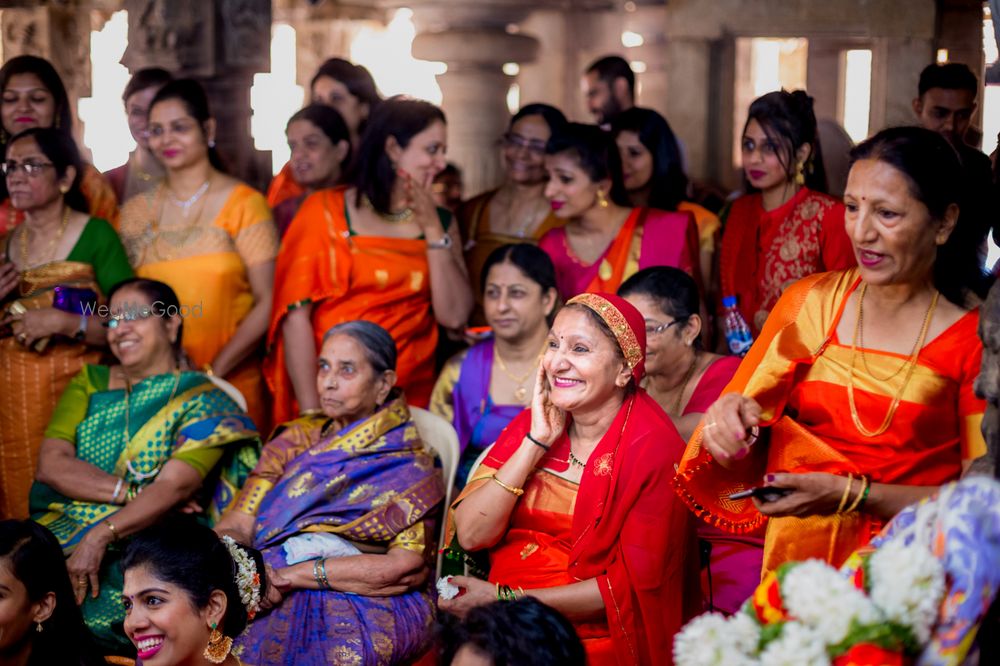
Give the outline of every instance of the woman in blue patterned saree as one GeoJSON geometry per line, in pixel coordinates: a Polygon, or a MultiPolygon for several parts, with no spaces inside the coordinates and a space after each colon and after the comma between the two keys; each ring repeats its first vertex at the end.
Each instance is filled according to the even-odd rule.
{"type": "Polygon", "coordinates": [[[108,342],[119,366],[86,366],[70,383],[60,399],[40,449],[38,472],[29,498],[33,518],[53,531],[68,558],[67,566],[86,621],[104,651],[120,654],[134,653],[121,628],[124,617],[121,600],[122,581],[119,540],[150,525],[172,510],[191,506],[206,507],[209,519],[219,518],[256,462],[260,441],[252,422],[230,397],[201,372],[180,371],[182,322],[176,295],[165,283],[133,278],[117,285],[109,294],[108,342]]]}
{"type": "Polygon", "coordinates": [[[396,345],[384,328],[365,320],[339,324],[326,333],[320,353],[317,386],[323,411],[305,414],[279,428],[264,449],[234,508],[216,528],[262,551],[266,562],[274,569],[272,582],[286,596],[268,614],[255,620],[237,641],[234,652],[244,664],[292,665],[329,664],[391,664],[418,657],[428,647],[434,616],[433,603],[426,584],[436,545],[437,524],[444,494],[443,480],[433,453],[423,445],[403,396],[395,389],[396,345]]]}

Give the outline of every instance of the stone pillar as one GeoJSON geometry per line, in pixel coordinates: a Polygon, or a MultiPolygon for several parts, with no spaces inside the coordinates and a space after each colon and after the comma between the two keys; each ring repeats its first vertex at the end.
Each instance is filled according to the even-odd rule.
{"type": "Polygon", "coordinates": [[[709,176],[712,154],[711,135],[714,128],[708,120],[712,115],[710,107],[713,77],[711,54],[712,41],[700,38],[686,39],[671,37],[665,46],[665,68],[669,90],[660,107],[676,135],[683,142],[687,172],[691,178],[700,179],[709,176]]]}
{"type": "Polygon", "coordinates": [[[449,70],[437,78],[443,94],[443,107],[448,119],[449,158],[462,168],[467,196],[472,196],[499,185],[503,179],[499,157],[498,142],[507,127],[510,115],[505,102],[511,79],[501,71],[505,62],[531,62],[535,57],[539,43],[532,37],[520,34],[509,34],[501,27],[460,27],[452,29],[418,34],[413,44],[413,56],[420,59],[445,62],[449,70]]]}
{"type": "Polygon", "coordinates": [[[251,115],[250,92],[254,74],[269,71],[270,56],[271,2],[266,0],[124,0],[129,14],[129,44],[122,61],[130,71],[153,66],[166,68],[176,76],[196,79],[204,86],[217,123],[216,144],[232,175],[260,189],[266,186],[271,173],[269,156],[255,149],[250,130],[251,115]]]}
{"type": "MultiPolygon", "coordinates": [[[[51,62],[60,75],[67,90],[75,119],[78,99],[91,95],[90,39],[91,23],[88,8],[75,0],[71,0],[56,6],[11,8],[3,10],[1,23],[4,61],[19,55],[32,55],[45,58],[51,62]]],[[[77,127],[73,128],[78,140],[82,138],[82,128],[77,120],[77,127]]]]}

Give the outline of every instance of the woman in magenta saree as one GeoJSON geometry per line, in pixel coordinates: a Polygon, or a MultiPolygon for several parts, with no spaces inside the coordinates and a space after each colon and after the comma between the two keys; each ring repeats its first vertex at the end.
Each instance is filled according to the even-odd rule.
{"type": "Polygon", "coordinates": [[[417,658],[428,646],[434,618],[434,605],[427,588],[428,560],[435,555],[436,515],[444,495],[442,478],[433,453],[423,445],[402,394],[393,391],[395,356],[379,352],[381,338],[393,343],[386,331],[368,322],[349,322],[330,330],[320,353],[318,387],[325,413],[306,415],[284,425],[266,446],[236,505],[217,528],[261,550],[266,561],[274,570],[274,584],[285,596],[270,612],[257,618],[237,640],[234,652],[244,664],[390,664],[417,658]],[[371,330],[380,338],[371,344],[371,330]]]}

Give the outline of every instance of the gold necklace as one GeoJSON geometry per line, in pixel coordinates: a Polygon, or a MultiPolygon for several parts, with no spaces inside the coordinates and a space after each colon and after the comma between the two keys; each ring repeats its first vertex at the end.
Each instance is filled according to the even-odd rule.
{"type": "Polygon", "coordinates": [[[376,209],[367,195],[363,195],[362,201],[365,206],[373,212],[381,219],[387,222],[394,223],[401,223],[407,221],[413,217],[415,211],[410,207],[405,207],[402,211],[395,213],[383,213],[376,209]]]}
{"type": "MultiPolygon", "coordinates": [[[[132,388],[131,382],[123,370],[126,385],[125,392],[125,424],[123,436],[125,449],[126,451],[131,439],[130,432],[130,395],[132,388]]],[[[132,468],[132,460],[127,460],[126,466],[137,482],[141,482],[147,479],[155,477],[161,469],[158,466],[153,472],[147,473],[141,473],[132,468]]],[[[170,396],[166,402],[165,406],[170,404],[174,398],[179,385],[180,375],[180,369],[175,369],[174,373],[175,377],[173,387],[170,396]]]]}
{"type": "Polygon", "coordinates": [[[514,396],[517,401],[522,404],[527,404],[528,389],[523,385],[537,369],[537,365],[519,378],[509,371],[503,359],[495,345],[494,346],[494,357],[501,372],[509,378],[517,387],[514,392],[514,396]]]}
{"type": "Polygon", "coordinates": [[[47,261],[33,263],[29,260],[28,243],[28,224],[21,224],[20,241],[20,254],[21,266],[22,272],[32,266],[44,264],[55,260],[55,251],[59,242],[62,238],[68,226],[70,211],[69,207],[64,205],[64,210],[58,233],[50,240],[44,256],[50,257],[47,261]]]}
{"type": "MultiPolygon", "coordinates": [[[[186,226],[179,229],[183,236],[171,243],[173,251],[166,256],[158,249],[161,242],[161,231],[160,220],[163,216],[164,206],[164,198],[167,186],[162,182],[157,190],[157,213],[150,225],[149,238],[149,249],[154,249],[158,259],[164,261],[170,261],[176,258],[179,250],[183,249],[188,243],[195,232],[200,229],[201,220],[208,197],[203,199],[196,215],[186,226]]],[[[211,176],[206,183],[211,183],[211,176]]]]}
{"type": "MultiPolygon", "coordinates": [[[[855,426],[861,434],[867,437],[875,437],[884,433],[889,427],[906,388],[916,367],[916,361],[925,340],[941,292],[935,291],[930,305],[926,313],[921,330],[908,358],[892,377],[896,376],[903,367],[907,368],[906,374],[900,387],[894,397],[888,411],[879,428],[873,431],[866,428],[862,422],[856,407],[854,390],[855,374],[855,362],[858,342],[862,332],[863,300],[866,290],[867,284],[863,284],[859,293],[857,311],[857,319],[852,340],[850,368],[848,387],[849,404],[853,422],[855,426]]],[[[864,362],[864,348],[861,353],[864,362]]]]}
{"type": "Polygon", "coordinates": [[[693,349],[693,358],[684,378],[683,382],[673,404],[671,415],[680,416],[681,403],[688,384],[694,373],[697,365],[698,355],[698,351],[693,349]]]}

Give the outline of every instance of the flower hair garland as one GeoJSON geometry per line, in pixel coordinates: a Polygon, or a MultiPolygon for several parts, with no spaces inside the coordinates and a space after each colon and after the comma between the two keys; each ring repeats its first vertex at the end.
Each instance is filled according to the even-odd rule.
{"type": "Polygon", "coordinates": [[[235,578],[241,601],[247,612],[248,621],[252,621],[261,608],[260,603],[261,599],[260,592],[261,581],[255,562],[239,544],[231,537],[227,535],[221,538],[227,548],[237,568],[235,578]]]}

